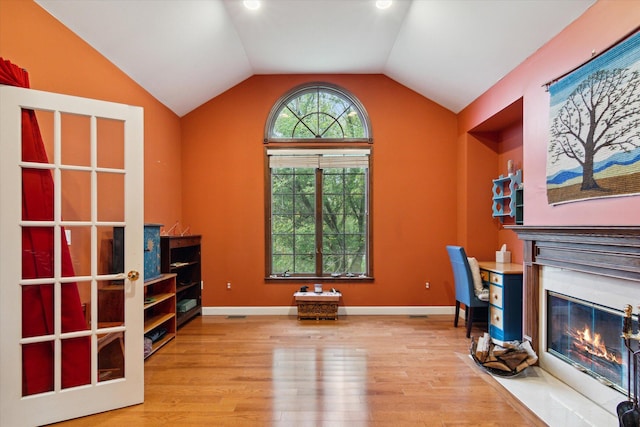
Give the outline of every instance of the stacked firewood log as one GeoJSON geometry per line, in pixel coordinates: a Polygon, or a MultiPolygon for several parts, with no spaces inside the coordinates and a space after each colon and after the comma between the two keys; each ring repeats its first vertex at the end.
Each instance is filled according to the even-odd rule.
{"type": "Polygon", "coordinates": [[[510,373],[515,374],[536,363],[538,358],[528,341],[521,342],[517,341],[496,343],[486,332],[478,341],[473,350],[474,357],[478,363],[484,367],[502,371],[506,374],[510,373]]]}

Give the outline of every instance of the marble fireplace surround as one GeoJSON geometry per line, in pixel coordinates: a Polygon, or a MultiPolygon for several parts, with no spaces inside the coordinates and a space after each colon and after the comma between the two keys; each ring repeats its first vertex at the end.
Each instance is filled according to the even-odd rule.
{"type": "Polygon", "coordinates": [[[551,373],[561,381],[582,393],[592,401],[610,413],[615,414],[615,405],[625,397],[600,384],[590,383],[591,379],[555,357],[547,357],[544,332],[546,318],[544,297],[548,284],[546,280],[551,271],[556,271],[580,294],[594,292],[593,284],[610,287],[612,292],[628,296],[635,312],[640,303],[640,299],[635,301],[633,295],[637,296],[640,289],[640,226],[509,226],[524,243],[523,260],[524,267],[523,298],[523,337],[529,340],[540,357],[540,366],[551,373]]]}

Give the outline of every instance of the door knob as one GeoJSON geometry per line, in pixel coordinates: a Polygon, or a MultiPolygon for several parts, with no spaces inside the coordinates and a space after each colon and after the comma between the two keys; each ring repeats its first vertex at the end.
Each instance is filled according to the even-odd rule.
{"type": "Polygon", "coordinates": [[[127,277],[130,281],[136,281],[140,276],[139,272],[135,270],[132,270],[128,272],[127,277]]]}

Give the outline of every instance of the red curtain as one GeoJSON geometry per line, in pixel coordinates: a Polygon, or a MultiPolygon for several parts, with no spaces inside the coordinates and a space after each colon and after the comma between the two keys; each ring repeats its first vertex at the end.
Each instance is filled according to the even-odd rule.
{"type": "MultiPolygon", "coordinates": [[[[22,276],[26,279],[53,277],[53,227],[24,227],[22,234],[22,276]]],[[[49,170],[22,169],[22,220],[53,221],[53,201],[54,183],[49,170]]],[[[29,337],[53,334],[53,285],[31,285],[22,287],[22,336],[29,337]]],[[[53,390],[53,342],[23,345],[22,361],[23,395],[29,395],[53,390]]],[[[62,351],[62,387],[66,388],[90,383],[90,337],[63,340],[62,351]]],[[[22,109],[22,161],[48,163],[47,156],[34,110],[22,109]]],[[[62,297],[61,320],[63,332],[77,331],[87,328],[77,283],[62,284],[62,297]]],[[[29,88],[28,72],[0,57],[0,84],[29,88]]],[[[61,249],[62,277],[74,276],[73,266],[65,235],[63,231],[61,249]]]]}

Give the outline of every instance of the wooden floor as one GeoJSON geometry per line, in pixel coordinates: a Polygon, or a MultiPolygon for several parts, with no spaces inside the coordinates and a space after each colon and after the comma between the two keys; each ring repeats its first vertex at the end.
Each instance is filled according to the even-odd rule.
{"type": "MultiPolygon", "coordinates": [[[[452,315],[422,317],[398,316],[341,316],[339,320],[298,320],[290,316],[249,316],[242,318],[211,316],[198,317],[180,329],[176,339],[145,361],[145,404],[57,424],[61,426],[344,426],[536,426],[545,424],[519,403],[487,374],[479,369],[468,356],[469,343],[462,323],[454,329],[452,315]]],[[[484,332],[474,326],[473,336],[484,332]]]]}

